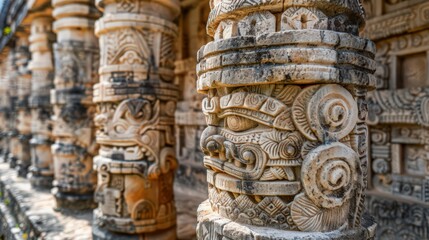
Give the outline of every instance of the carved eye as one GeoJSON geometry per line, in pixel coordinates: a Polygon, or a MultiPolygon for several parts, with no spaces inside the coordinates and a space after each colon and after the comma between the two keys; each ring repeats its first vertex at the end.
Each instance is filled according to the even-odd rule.
{"type": "Polygon", "coordinates": [[[243,117],[235,116],[228,116],[226,119],[226,123],[229,129],[230,129],[237,132],[248,130],[252,128],[254,128],[258,126],[258,123],[256,122],[243,117]]]}
{"type": "Polygon", "coordinates": [[[115,132],[119,134],[122,134],[126,131],[127,127],[121,124],[117,124],[114,128],[115,132]]]}

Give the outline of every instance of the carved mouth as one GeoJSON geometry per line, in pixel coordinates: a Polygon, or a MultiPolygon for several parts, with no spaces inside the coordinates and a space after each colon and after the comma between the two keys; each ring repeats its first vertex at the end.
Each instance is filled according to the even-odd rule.
{"type": "MultiPolygon", "coordinates": [[[[225,154],[229,155],[226,161],[216,157],[206,156],[204,158],[204,164],[206,167],[214,169],[219,171],[223,171],[233,176],[241,179],[254,180],[259,179],[262,175],[264,171],[264,167],[267,162],[267,155],[258,147],[256,145],[246,144],[247,145],[242,145],[238,151],[237,155],[230,155],[233,153],[225,154]]],[[[227,151],[231,152],[231,150],[227,151]]]]}

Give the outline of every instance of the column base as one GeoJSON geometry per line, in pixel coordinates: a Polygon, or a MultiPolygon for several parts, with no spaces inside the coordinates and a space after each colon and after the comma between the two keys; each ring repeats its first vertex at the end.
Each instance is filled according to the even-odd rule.
{"type": "Polygon", "coordinates": [[[52,188],[53,184],[54,177],[52,176],[50,176],[36,175],[30,172],[27,176],[33,188],[50,189],[52,188]]]}
{"type": "Polygon", "coordinates": [[[21,162],[22,161],[18,161],[17,168],[18,177],[25,178],[27,177],[29,168],[30,166],[21,162]]]}
{"type": "Polygon", "coordinates": [[[163,230],[158,231],[153,233],[131,234],[116,233],[112,232],[109,231],[103,228],[96,223],[94,223],[92,228],[93,240],[175,240],[177,239],[176,234],[176,227],[173,227],[169,229],[163,230]]]}
{"type": "Polygon", "coordinates": [[[1,156],[2,160],[2,162],[7,163],[8,161],[8,157],[9,153],[6,149],[2,154],[1,156]]]}
{"type": "Polygon", "coordinates": [[[7,163],[8,161],[8,156],[7,158],[8,154],[9,153],[5,153],[1,155],[2,161],[3,163],[7,163]]]}
{"type": "Polygon", "coordinates": [[[59,210],[63,209],[80,211],[84,210],[93,209],[97,207],[97,205],[94,201],[94,197],[93,193],[89,194],[83,194],[79,195],[75,194],[59,192],[57,188],[53,188],[51,192],[54,196],[56,200],[56,208],[59,210]]]}
{"type": "Polygon", "coordinates": [[[11,156],[10,152],[9,155],[7,159],[8,163],[9,161],[9,166],[11,169],[15,169],[17,167],[17,163],[18,161],[16,157],[12,156],[11,156]]]}
{"type": "Polygon", "coordinates": [[[237,240],[237,239],[256,240],[267,240],[271,239],[282,240],[306,240],[310,239],[327,240],[340,240],[349,239],[370,240],[374,239],[375,235],[376,223],[371,217],[367,216],[364,217],[362,223],[362,227],[358,229],[328,232],[324,233],[318,232],[308,232],[288,231],[264,227],[259,227],[236,223],[213,212],[209,202],[205,201],[199,206],[198,211],[197,239],[201,240],[208,239],[237,240]]]}

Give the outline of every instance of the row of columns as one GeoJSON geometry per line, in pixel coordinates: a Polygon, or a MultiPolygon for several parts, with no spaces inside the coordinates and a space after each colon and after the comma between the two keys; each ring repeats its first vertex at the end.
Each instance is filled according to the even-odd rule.
{"type": "Polygon", "coordinates": [[[51,0],[51,7],[31,12],[29,30],[16,33],[16,41],[5,50],[1,70],[2,80],[9,85],[1,86],[2,150],[3,158],[10,162],[11,167],[17,168],[19,177],[28,177],[34,188],[51,188],[57,204],[56,208],[79,210],[95,208],[94,239],[176,239],[176,214],[173,192],[174,173],[176,166],[174,124],[178,88],[174,80],[175,43],[178,31],[175,21],[180,12],[180,4],[175,1],[137,1],[51,0]]]}
{"type": "MultiPolygon", "coordinates": [[[[209,200],[200,206],[198,233],[199,239],[232,239],[236,237],[255,239],[259,236],[276,236],[280,239],[336,236],[339,240],[346,235],[361,239],[371,239],[372,222],[361,222],[367,156],[366,143],[367,139],[365,95],[372,83],[374,47],[372,43],[358,37],[358,29],[363,26],[363,14],[359,0],[345,2],[322,0],[323,4],[307,1],[210,1],[212,11],[208,24],[208,30],[214,41],[201,49],[198,55],[198,91],[207,94],[203,107],[208,126],[201,138],[205,166],[208,170],[209,200]],[[290,231],[315,232],[335,232],[335,235],[306,235],[290,231]],[[278,230],[266,231],[266,227],[278,230]]],[[[28,176],[34,187],[51,187],[59,208],[87,209],[94,208],[94,200],[99,204],[94,213],[93,239],[176,239],[176,212],[173,193],[174,172],[177,166],[175,150],[174,119],[179,90],[174,78],[175,43],[178,31],[175,21],[180,12],[180,3],[176,0],[52,0],[52,11],[32,12],[31,35],[19,34],[2,68],[9,68],[8,83],[17,87],[10,86],[9,99],[2,99],[2,106],[11,108],[0,111],[0,117],[8,120],[10,126],[1,125],[3,140],[3,152],[22,177],[28,176]]]]}

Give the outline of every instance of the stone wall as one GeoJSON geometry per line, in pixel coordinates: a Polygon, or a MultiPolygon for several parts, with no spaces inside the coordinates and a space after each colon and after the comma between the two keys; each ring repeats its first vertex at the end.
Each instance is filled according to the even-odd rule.
{"type": "Polygon", "coordinates": [[[366,0],[364,4],[369,18],[365,35],[375,41],[377,46],[377,90],[371,93],[368,99],[369,103],[370,147],[370,179],[367,205],[368,211],[378,220],[377,239],[429,239],[428,221],[429,201],[429,70],[429,4],[426,0],[378,1],[366,0]]]}

